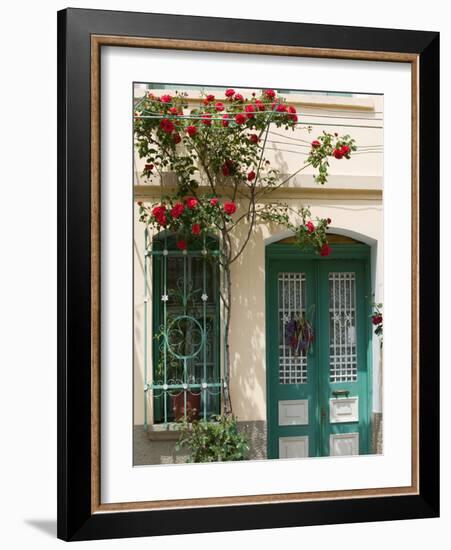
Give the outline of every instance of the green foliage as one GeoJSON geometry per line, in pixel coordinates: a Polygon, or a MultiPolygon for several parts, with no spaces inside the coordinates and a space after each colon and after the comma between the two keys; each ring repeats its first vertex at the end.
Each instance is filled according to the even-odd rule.
{"type": "Polygon", "coordinates": [[[174,172],[177,176],[180,197],[198,188],[198,181],[194,176],[202,171],[212,183],[221,183],[227,179],[246,184],[250,168],[258,169],[260,181],[267,181],[268,185],[274,184],[275,175],[262,155],[262,137],[270,122],[279,128],[294,129],[298,120],[296,110],[287,104],[284,98],[270,98],[264,90],[258,99],[255,95],[247,102],[238,93],[223,101],[218,101],[210,95],[203,94],[203,103],[201,107],[192,109],[187,113],[186,94],[181,93],[171,96],[156,97],[151,94],[140,103],[139,109],[135,114],[135,133],[136,149],[140,157],[146,159],[147,167],[142,174],[148,178],[167,170],[174,172]]]}
{"type": "Polygon", "coordinates": [[[327,181],[329,166],[329,157],[333,157],[339,160],[343,158],[350,159],[351,153],[357,149],[355,142],[349,135],[339,136],[336,133],[334,134],[323,132],[313,143],[308,157],[305,162],[312,165],[318,171],[314,178],[315,182],[324,185],[327,181]]]}
{"type": "MultiPolygon", "coordinates": [[[[325,132],[312,142],[308,157],[299,170],[284,180],[277,169],[272,168],[264,154],[270,126],[294,130],[298,123],[297,110],[273,90],[264,90],[248,99],[233,90],[227,90],[225,99],[218,100],[211,94],[201,94],[200,105],[188,111],[187,93],[156,97],[150,92],[140,102],[135,113],[135,140],[137,153],[147,161],[143,174],[147,178],[162,177],[164,172],[176,173],[177,190],[174,196],[164,198],[161,203],[148,206],[140,205],[140,220],[158,229],[165,228],[178,235],[180,249],[186,249],[191,241],[209,232],[230,233],[241,220],[248,222],[249,235],[257,222],[275,223],[293,231],[301,248],[314,250],[322,255],[328,255],[331,250],[327,243],[326,231],[330,223],[329,219],[312,219],[307,209],[301,209],[296,212],[302,223],[293,223],[293,209],[268,200],[270,193],[283,185],[305,167],[312,165],[316,171],[314,178],[317,183],[323,184],[327,181],[330,157],[337,159],[349,159],[356,146],[354,140],[348,135],[341,136],[325,132]],[[226,203],[218,201],[217,186],[230,189],[231,207],[226,209],[226,203]],[[200,180],[206,181],[211,191],[210,195],[198,196],[197,191],[200,180]],[[238,197],[244,213],[235,221],[232,216],[237,208],[235,201],[238,197]],[[195,199],[195,207],[190,207],[189,201],[195,199]]],[[[249,239],[245,239],[237,254],[241,253],[249,239]]]]}
{"type": "Polygon", "coordinates": [[[189,451],[189,456],[187,462],[193,463],[243,460],[247,459],[249,448],[249,444],[246,435],[238,431],[237,424],[235,417],[231,415],[217,415],[210,421],[194,421],[190,424],[188,420],[181,421],[181,435],[175,449],[179,450],[186,447],[189,451]]]}

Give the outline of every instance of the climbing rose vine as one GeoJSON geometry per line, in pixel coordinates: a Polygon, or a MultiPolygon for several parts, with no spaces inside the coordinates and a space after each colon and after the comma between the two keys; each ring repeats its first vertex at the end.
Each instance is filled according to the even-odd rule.
{"type": "MultiPolygon", "coordinates": [[[[326,183],[331,160],[343,162],[350,159],[357,146],[349,135],[324,132],[311,141],[306,158],[295,171],[286,177],[265,157],[270,129],[281,128],[287,131],[304,130],[311,133],[311,127],[303,126],[296,108],[274,90],[266,89],[247,97],[229,87],[221,98],[209,93],[201,93],[194,107],[189,107],[186,93],[165,94],[158,97],[149,91],[136,105],[134,116],[135,146],[139,157],[145,160],[142,176],[150,182],[164,183],[170,172],[175,184],[175,191],[154,204],[140,203],[139,214],[141,221],[157,230],[165,229],[176,235],[176,246],[185,252],[196,240],[203,239],[208,232],[220,235],[221,248],[219,259],[223,274],[224,289],[221,293],[225,314],[224,324],[225,338],[225,376],[227,380],[230,366],[228,337],[231,311],[231,266],[241,255],[250,241],[256,226],[261,223],[273,224],[292,231],[298,246],[305,250],[312,250],[322,257],[329,256],[333,251],[327,241],[327,230],[331,223],[330,218],[313,217],[308,207],[294,208],[273,198],[272,194],[309,166],[314,168],[314,181],[322,186],[326,183]],[[238,227],[242,229],[238,238],[231,238],[238,227]]],[[[226,413],[232,410],[227,389],[224,401],[226,413]]]]}

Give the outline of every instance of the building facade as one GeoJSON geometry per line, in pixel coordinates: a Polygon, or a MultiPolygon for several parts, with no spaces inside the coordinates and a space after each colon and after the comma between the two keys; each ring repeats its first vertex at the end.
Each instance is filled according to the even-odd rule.
{"type": "MultiPolygon", "coordinates": [[[[371,324],[372,303],[383,302],[383,98],[379,96],[334,95],[289,92],[289,102],[296,106],[302,123],[294,132],[281,129],[270,130],[266,155],[274,166],[285,175],[293,174],[304,162],[311,141],[324,130],[353,136],[358,148],[350,159],[331,160],[329,181],[322,187],[313,181],[313,171],[308,167],[271,196],[291,207],[309,206],[313,216],[331,218],[329,241],[334,252],[326,258],[304,252],[294,245],[292,235],[275,224],[261,224],[256,227],[244,254],[232,265],[232,307],[230,331],[230,373],[229,386],[234,415],[251,440],[250,459],[281,458],[376,453],[382,452],[382,362],[381,343],[371,324]],[[314,340],[307,354],[296,354],[287,341],[286,323],[298,314],[308,315],[314,328],[314,340]]],[[[183,280],[183,269],[176,259],[171,263],[171,242],[164,235],[148,232],[139,220],[139,202],[154,204],[175,185],[170,173],[162,180],[147,181],[141,176],[143,163],[136,155],[134,190],[134,460],[134,464],[170,463],[184,460],[184,455],[174,449],[177,435],[172,415],[173,401],[164,403],[164,388],[157,388],[159,332],[164,298],[163,250],[170,249],[164,279],[183,280]],[[161,254],[146,254],[152,243],[161,243],[161,254]]],[[[211,414],[221,409],[221,390],[213,385],[222,381],[223,357],[223,314],[219,297],[221,274],[214,268],[202,268],[202,258],[194,255],[186,264],[185,278],[188,285],[198,284],[200,298],[207,296],[202,304],[209,333],[200,380],[212,382],[208,388],[197,387],[192,391],[201,395],[196,406],[211,414]]],[[[198,94],[192,91],[189,99],[194,103],[198,94]]],[[[136,89],[136,97],[144,91],[136,89]]],[[[227,196],[226,187],[220,193],[227,196]]]]}

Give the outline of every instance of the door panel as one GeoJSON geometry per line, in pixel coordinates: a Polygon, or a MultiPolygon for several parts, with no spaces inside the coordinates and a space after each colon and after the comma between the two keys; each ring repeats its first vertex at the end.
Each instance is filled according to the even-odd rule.
{"type": "Polygon", "coordinates": [[[269,389],[271,404],[269,409],[268,420],[273,436],[268,438],[269,456],[276,457],[282,455],[287,458],[298,456],[312,456],[317,452],[318,440],[314,428],[316,424],[317,406],[315,395],[316,389],[315,359],[314,352],[308,355],[295,353],[286,330],[287,323],[298,315],[304,314],[315,300],[315,271],[313,265],[290,261],[280,261],[269,269],[269,292],[268,313],[269,341],[271,349],[271,368],[269,372],[269,389]]]}
{"type": "Polygon", "coordinates": [[[300,260],[298,251],[296,259],[271,261],[267,265],[268,295],[267,299],[268,351],[268,458],[288,458],[368,453],[369,415],[367,353],[368,304],[367,299],[367,266],[364,260],[300,260]],[[315,340],[307,353],[299,350],[290,338],[289,322],[297,316],[306,316],[313,323],[315,340]]]}
{"type": "Polygon", "coordinates": [[[328,260],[318,264],[318,324],[319,360],[320,364],[318,381],[319,405],[323,413],[321,425],[321,455],[344,455],[348,449],[349,454],[364,454],[368,452],[368,389],[366,332],[369,321],[367,311],[365,262],[358,260],[328,260]],[[344,434],[355,434],[348,437],[344,434]]]}

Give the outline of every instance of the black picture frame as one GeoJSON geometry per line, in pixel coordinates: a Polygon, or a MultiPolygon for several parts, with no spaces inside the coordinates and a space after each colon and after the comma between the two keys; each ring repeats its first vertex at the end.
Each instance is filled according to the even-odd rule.
{"type": "Polygon", "coordinates": [[[297,526],[437,517],[439,513],[439,167],[439,33],[432,32],[200,17],[77,9],[58,11],[58,537],[65,540],[82,540],[297,526]],[[393,52],[418,55],[419,142],[419,342],[419,492],[415,495],[388,496],[295,502],[145,510],[98,513],[92,511],[92,502],[91,375],[92,331],[91,320],[91,94],[91,35],[121,36],[274,45],[329,49],[333,58],[336,50],[346,51],[393,52]]]}

